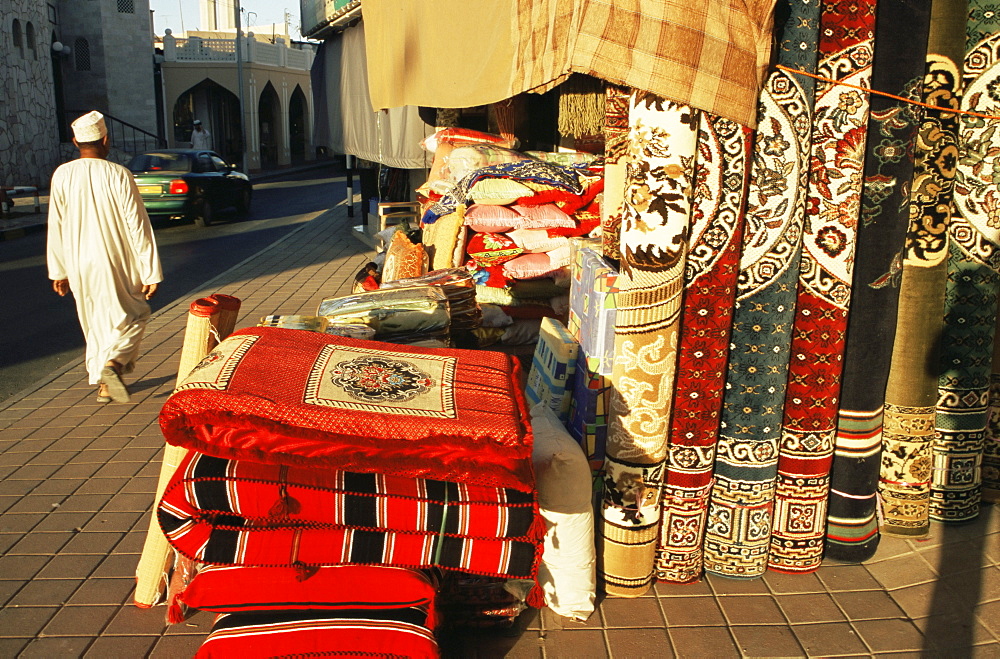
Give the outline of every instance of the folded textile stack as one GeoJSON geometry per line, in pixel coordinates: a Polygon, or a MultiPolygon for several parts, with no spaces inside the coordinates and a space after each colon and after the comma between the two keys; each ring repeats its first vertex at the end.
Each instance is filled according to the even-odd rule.
{"type": "Polygon", "coordinates": [[[572,275],[569,318],[569,331],[580,343],[569,413],[569,432],[581,443],[595,469],[601,469],[607,434],[608,409],[610,398],[617,292],[618,271],[594,249],[582,245],[575,253],[572,275]]]}
{"type": "Polygon", "coordinates": [[[422,221],[427,252],[439,256],[456,254],[464,246],[464,265],[474,273],[479,301],[517,309],[511,317],[537,319],[547,316],[558,316],[554,309],[562,304],[569,289],[570,237],[587,235],[599,225],[598,195],[603,190],[603,179],[583,166],[566,166],[532,159],[513,161],[472,170],[426,211],[422,221]]]}
{"type": "Polygon", "coordinates": [[[380,289],[394,289],[421,286],[432,286],[441,290],[448,300],[450,317],[450,331],[453,339],[466,332],[470,332],[480,327],[482,323],[482,311],[477,301],[475,284],[471,274],[465,268],[449,268],[430,272],[423,276],[382,283],[380,289]]]}
{"type": "Polygon", "coordinates": [[[527,604],[541,606],[546,595],[538,581],[545,530],[535,486],[531,428],[515,358],[495,352],[427,349],[331,336],[317,332],[265,327],[237,331],[199,363],[164,405],[159,422],[169,444],[191,450],[169,484],[156,512],[159,525],[177,554],[196,567],[193,578],[180,580],[172,597],[173,605],[222,612],[200,656],[220,656],[254,649],[255,640],[272,631],[279,635],[259,642],[281,642],[284,654],[306,654],[354,648],[364,652],[402,647],[404,656],[435,656],[433,598],[401,599],[392,579],[425,579],[419,568],[527,582],[527,604]],[[401,570],[386,577],[383,593],[375,593],[348,570],[376,567],[401,570]],[[345,579],[355,579],[353,589],[333,587],[345,579]],[[397,645],[410,636],[418,646],[397,645]],[[219,603],[220,591],[233,591],[219,603]],[[217,586],[225,576],[233,585],[217,586]]]}
{"type": "Polygon", "coordinates": [[[439,287],[422,285],[363,292],[341,297],[325,299],[319,305],[317,315],[326,318],[330,326],[362,324],[372,328],[376,340],[405,344],[420,344],[429,347],[446,347],[450,345],[449,338],[451,319],[448,297],[439,287]]]}

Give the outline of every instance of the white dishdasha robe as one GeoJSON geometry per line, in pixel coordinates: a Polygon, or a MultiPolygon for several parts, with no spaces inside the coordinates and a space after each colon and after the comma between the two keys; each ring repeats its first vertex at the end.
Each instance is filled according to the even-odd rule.
{"type": "Polygon", "coordinates": [[[122,364],[126,373],[132,370],[151,310],[142,293],[142,286],[162,281],[162,272],[152,227],[131,173],[120,165],[98,158],[81,158],[57,167],[51,180],[49,204],[47,250],[48,275],[51,280],[68,279],[86,341],[86,364],[90,384],[99,384],[101,370],[110,359],[122,364]]]}

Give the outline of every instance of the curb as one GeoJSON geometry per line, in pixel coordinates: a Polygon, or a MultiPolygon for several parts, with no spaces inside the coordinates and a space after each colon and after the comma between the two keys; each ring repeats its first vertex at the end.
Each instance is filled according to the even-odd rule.
{"type": "Polygon", "coordinates": [[[30,233],[34,233],[42,231],[46,228],[46,221],[13,228],[0,230],[0,242],[21,238],[30,233]]]}

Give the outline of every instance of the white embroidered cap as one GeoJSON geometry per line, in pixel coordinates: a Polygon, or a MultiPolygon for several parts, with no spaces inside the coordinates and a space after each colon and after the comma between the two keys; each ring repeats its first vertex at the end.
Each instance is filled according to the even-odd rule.
{"type": "Polygon", "coordinates": [[[96,111],[92,111],[74,120],[71,125],[76,139],[78,143],[93,142],[101,140],[107,133],[107,129],[105,123],[103,114],[96,111]]]}

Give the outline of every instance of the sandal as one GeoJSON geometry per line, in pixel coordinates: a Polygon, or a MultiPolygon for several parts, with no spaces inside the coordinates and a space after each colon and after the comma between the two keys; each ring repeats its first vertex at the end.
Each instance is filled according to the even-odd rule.
{"type": "Polygon", "coordinates": [[[130,394],[117,369],[108,366],[102,369],[101,374],[102,383],[106,386],[109,395],[112,400],[119,403],[126,403],[130,402],[130,394]]]}
{"type": "Polygon", "coordinates": [[[99,385],[98,393],[96,399],[97,403],[108,403],[112,401],[112,400],[108,393],[106,385],[99,385]]]}

